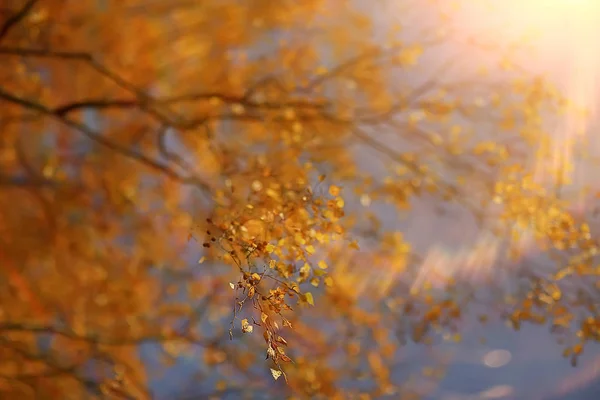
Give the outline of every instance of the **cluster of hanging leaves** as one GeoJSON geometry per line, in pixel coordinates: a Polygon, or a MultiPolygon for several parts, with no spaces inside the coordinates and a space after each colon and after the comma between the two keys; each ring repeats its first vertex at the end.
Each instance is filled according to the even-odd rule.
{"type": "MultiPolygon", "coordinates": [[[[597,242],[589,225],[569,214],[567,203],[533,180],[531,156],[552,146],[547,119],[568,111],[568,103],[549,83],[518,70],[518,47],[485,43],[461,34],[447,2],[381,2],[380,6],[350,0],[161,2],[148,0],[9,0],[0,10],[0,304],[0,394],[13,398],[153,398],[165,372],[195,365],[190,389],[186,380],[172,385],[203,398],[243,394],[301,398],[366,399],[392,393],[410,398],[428,394],[441,375],[442,360],[400,381],[396,372],[411,362],[401,351],[407,340],[432,344],[436,336],[459,341],[462,319],[469,305],[478,301],[477,285],[458,277],[421,278],[426,253],[412,244],[411,227],[399,229],[401,220],[417,214],[419,203],[436,204],[435,213],[465,212],[507,247],[505,258],[519,259],[519,235],[529,235],[550,257],[543,271],[519,270],[514,279],[519,282],[492,299],[489,312],[519,328],[523,322],[547,323],[565,342],[565,354],[575,363],[587,342],[599,340],[597,242]],[[392,9],[397,17],[374,23],[392,9]],[[288,385],[273,385],[282,375],[288,385]]],[[[482,265],[492,282],[499,266],[482,265]]]]}

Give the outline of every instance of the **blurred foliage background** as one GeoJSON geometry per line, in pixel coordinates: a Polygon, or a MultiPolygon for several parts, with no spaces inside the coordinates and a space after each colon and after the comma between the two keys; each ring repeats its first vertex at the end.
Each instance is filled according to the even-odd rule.
{"type": "Polygon", "coordinates": [[[577,366],[581,355],[600,339],[598,246],[593,171],[598,161],[590,135],[597,61],[588,42],[599,13],[594,5],[566,6],[557,0],[541,3],[445,1],[279,0],[4,0],[0,10],[0,391],[6,399],[209,399],[538,398],[571,391],[596,379],[598,360],[562,382],[553,374],[513,387],[473,372],[482,355],[495,346],[514,347],[484,355],[484,364],[499,367],[514,359],[520,362],[501,379],[515,379],[562,355],[562,364],[577,366]],[[564,50],[558,61],[535,53],[550,43],[564,50]],[[559,37],[543,35],[565,17],[572,21],[559,37]],[[562,87],[551,78],[567,69],[562,87]],[[522,344],[507,343],[520,335],[529,338],[522,344]],[[457,382],[471,379],[469,392],[457,382]],[[504,325],[523,333],[507,335],[504,325]]]}

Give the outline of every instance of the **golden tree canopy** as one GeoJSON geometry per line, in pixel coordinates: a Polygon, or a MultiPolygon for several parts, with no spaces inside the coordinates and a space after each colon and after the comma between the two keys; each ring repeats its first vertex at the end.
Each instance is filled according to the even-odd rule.
{"type": "Polygon", "coordinates": [[[382,1],[375,5],[356,0],[248,1],[228,0],[178,1],[138,0],[9,0],[0,10],[0,392],[3,398],[112,398],[147,399],[160,397],[155,381],[174,380],[172,398],[202,389],[197,397],[366,399],[389,395],[411,398],[426,395],[440,377],[442,361],[409,377],[397,373],[410,361],[403,350],[409,341],[433,348],[441,339],[458,341],[466,326],[507,320],[517,331],[525,323],[547,325],[561,343],[557,348],[575,364],[587,343],[600,340],[598,242],[589,215],[573,213],[569,168],[586,155],[586,147],[557,139],[552,126],[565,118],[582,119],[580,110],[548,81],[527,69],[529,50],[519,36],[505,41],[463,30],[460,1],[382,1]],[[194,371],[192,389],[175,379],[183,367],[194,371]],[[557,148],[570,152],[557,163],[557,148]],[[526,257],[538,253],[536,264],[526,257]]]}

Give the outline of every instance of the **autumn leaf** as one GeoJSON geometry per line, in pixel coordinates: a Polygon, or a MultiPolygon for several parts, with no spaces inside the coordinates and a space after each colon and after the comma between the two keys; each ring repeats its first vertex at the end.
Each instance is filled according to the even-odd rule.
{"type": "Polygon", "coordinates": [[[241,322],[241,328],[243,333],[252,333],[253,331],[253,326],[249,324],[248,319],[243,319],[241,322]]]}
{"type": "Polygon", "coordinates": [[[314,301],[312,293],[308,292],[307,291],[304,295],[306,302],[311,305],[314,306],[314,301]]]}
{"type": "Polygon", "coordinates": [[[335,197],[339,196],[340,192],[340,188],[339,187],[335,185],[331,185],[329,188],[329,194],[334,197],[335,197]]]}
{"type": "Polygon", "coordinates": [[[270,369],[273,379],[276,380],[282,375],[282,372],[280,370],[276,370],[272,368],[270,369]]]}
{"type": "Polygon", "coordinates": [[[279,357],[282,360],[280,361],[287,362],[292,362],[291,358],[285,354],[280,354],[279,357]]]}
{"type": "Polygon", "coordinates": [[[276,338],[276,341],[284,345],[287,345],[288,344],[286,340],[282,337],[278,335],[276,338]]]}

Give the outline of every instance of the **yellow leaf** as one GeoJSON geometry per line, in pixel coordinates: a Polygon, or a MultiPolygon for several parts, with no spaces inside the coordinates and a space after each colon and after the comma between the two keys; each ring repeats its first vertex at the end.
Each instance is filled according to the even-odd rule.
{"type": "Polygon", "coordinates": [[[323,66],[319,66],[316,70],[315,73],[318,75],[323,75],[327,73],[328,71],[327,67],[323,66]]]}
{"type": "Polygon", "coordinates": [[[317,270],[314,270],[313,273],[315,276],[320,277],[327,275],[327,272],[323,270],[319,270],[321,269],[317,270]]]}
{"type": "Polygon", "coordinates": [[[267,349],[267,358],[275,359],[276,355],[274,348],[270,345],[269,345],[267,349]]]}
{"type": "Polygon", "coordinates": [[[307,247],[306,245],[306,250],[309,254],[313,255],[316,251],[313,245],[309,245],[307,247]]]}
{"type": "Polygon", "coordinates": [[[590,229],[588,224],[587,223],[583,223],[580,228],[584,238],[589,239],[590,237],[590,229]]]}
{"type": "Polygon", "coordinates": [[[340,192],[340,188],[339,187],[335,185],[331,185],[329,189],[329,194],[334,197],[335,197],[339,196],[340,192]]]}
{"type": "Polygon", "coordinates": [[[266,251],[269,253],[271,253],[275,250],[275,246],[272,244],[268,244],[266,247],[266,251]]]}
{"type": "Polygon", "coordinates": [[[300,277],[299,277],[302,282],[307,279],[310,273],[311,269],[309,264],[305,263],[300,269],[300,277]]]}
{"type": "Polygon", "coordinates": [[[288,120],[293,120],[296,116],[295,110],[291,108],[287,108],[284,112],[284,118],[288,120]]]}
{"type": "Polygon", "coordinates": [[[282,375],[282,371],[271,368],[270,370],[272,375],[274,379],[275,380],[276,380],[282,375]]]}
{"type": "Polygon", "coordinates": [[[245,109],[243,105],[239,104],[233,104],[231,108],[232,112],[236,115],[240,115],[244,113],[245,111],[245,109]]]}
{"type": "Polygon", "coordinates": [[[333,281],[332,277],[328,276],[329,277],[324,278],[324,284],[329,287],[332,287],[333,285],[333,281]]]}
{"type": "Polygon", "coordinates": [[[288,344],[286,340],[281,336],[278,335],[276,338],[276,341],[284,345],[287,345],[288,344]]]}
{"type": "Polygon", "coordinates": [[[231,288],[231,289],[235,289],[235,285],[234,284],[230,282],[229,285],[231,288]]]}
{"type": "Polygon", "coordinates": [[[327,263],[324,261],[322,260],[318,262],[318,266],[322,269],[327,269],[328,267],[327,263]]]}
{"type": "Polygon", "coordinates": [[[296,283],[292,282],[289,285],[290,289],[296,292],[296,293],[300,293],[300,291],[299,287],[296,283]]]}
{"type": "Polygon", "coordinates": [[[264,324],[265,323],[268,317],[268,315],[263,312],[261,314],[261,320],[264,324]]]}
{"type": "Polygon", "coordinates": [[[554,276],[554,280],[558,281],[573,273],[572,272],[572,268],[568,267],[563,269],[562,269],[555,274],[554,276]]]}
{"type": "Polygon", "coordinates": [[[243,319],[241,322],[242,330],[243,333],[252,333],[253,331],[253,326],[249,324],[248,320],[247,319],[243,319]]]}
{"type": "Polygon", "coordinates": [[[314,299],[312,293],[308,292],[304,295],[307,302],[308,303],[313,306],[314,306],[314,299]]]}
{"type": "Polygon", "coordinates": [[[205,260],[205,257],[204,256],[202,257],[198,260],[198,264],[202,264],[205,260]]]}

